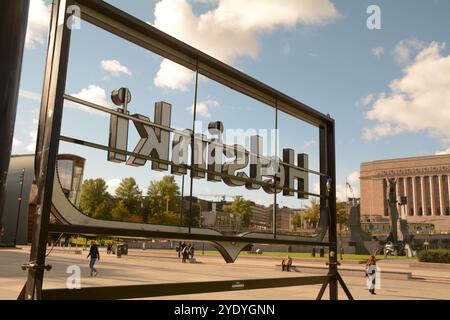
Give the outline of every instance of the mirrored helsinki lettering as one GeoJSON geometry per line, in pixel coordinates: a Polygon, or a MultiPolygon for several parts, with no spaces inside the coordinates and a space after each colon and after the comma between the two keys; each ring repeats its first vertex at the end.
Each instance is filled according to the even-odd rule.
{"type": "Polygon", "coordinates": [[[214,138],[208,139],[206,135],[201,133],[194,134],[191,129],[178,130],[171,128],[172,105],[165,102],[155,102],[153,123],[147,116],[139,114],[131,114],[127,107],[131,100],[131,93],[126,87],[112,92],[112,101],[121,107],[116,109],[117,113],[110,115],[109,148],[115,151],[108,151],[108,160],[113,162],[122,163],[132,166],[144,166],[148,160],[152,160],[151,169],[157,171],[168,171],[170,166],[170,173],[176,175],[186,175],[190,162],[192,166],[192,176],[196,179],[206,179],[211,182],[218,182],[223,181],[226,185],[234,187],[243,186],[249,190],[257,190],[262,187],[265,192],[270,194],[283,192],[283,196],[294,196],[297,192],[297,197],[303,199],[308,198],[308,155],[303,153],[298,154],[295,162],[295,150],[287,148],[282,150],[282,159],[276,156],[269,157],[263,156],[263,150],[264,140],[262,136],[256,135],[250,136],[250,150],[246,150],[244,146],[238,144],[228,145],[223,142],[224,125],[220,121],[208,123],[208,132],[214,138]],[[141,138],[129,156],[119,151],[128,151],[128,136],[131,121],[141,138]],[[194,143],[194,155],[189,158],[189,151],[194,143]],[[241,170],[249,167],[249,175],[241,170]]]}

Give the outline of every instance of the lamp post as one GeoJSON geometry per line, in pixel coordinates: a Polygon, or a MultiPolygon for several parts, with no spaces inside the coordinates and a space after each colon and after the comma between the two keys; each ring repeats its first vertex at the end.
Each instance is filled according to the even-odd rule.
{"type": "Polygon", "coordinates": [[[1,2],[0,21],[0,105],[0,148],[1,152],[0,159],[0,237],[3,229],[2,220],[6,196],[6,184],[9,167],[11,153],[19,90],[22,62],[28,18],[29,0],[5,0],[1,2]]]}
{"type": "Polygon", "coordinates": [[[23,189],[24,178],[25,172],[25,168],[23,168],[20,177],[19,182],[20,186],[20,190],[18,200],[18,208],[17,212],[16,225],[14,239],[14,247],[16,246],[17,242],[17,237],[19,225],[20,217],[21,205],[22,201],[23,189]]]}

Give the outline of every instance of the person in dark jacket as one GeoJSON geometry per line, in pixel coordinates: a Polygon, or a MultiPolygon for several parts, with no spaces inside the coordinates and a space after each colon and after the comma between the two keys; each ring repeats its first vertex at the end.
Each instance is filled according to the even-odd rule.
{"type": "Polygon", "coordinates": [[[185,263],[186,263],[188,259],[189,261],[190,247],[188,246],[184,246],[182,253],[182,262],[185,263]]]}
{"type": "Polygon", "coordinates": [[[180,246],[179,251],[179,255],[178,255],[180,258],[180,254],[182,258],[184,250],[187,246],[185,242],[183,242],[180,246]]]}
{"type": "Polygon", "coordinates": [[[88,258],[90,258],[90,264],[89,262],[90,272],[90,276],[97,276],[98,272],[94,266],[96,262],[100,260],[100,256],[97,244],[96,245],[95,241],[92,241],[91,244],[89,253],[87,257],[88,258]]]}

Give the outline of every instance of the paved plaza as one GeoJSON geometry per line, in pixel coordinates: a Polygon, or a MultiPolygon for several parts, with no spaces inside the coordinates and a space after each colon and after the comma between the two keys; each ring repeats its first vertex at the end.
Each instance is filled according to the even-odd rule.
{"type": "MultiPolygon", "coordinates": [[[[101,248],[101,260],[98,264],[99,275],[93,278],[89,277],[87,251],[77,254],[72,250],[62,250],[55,247],[46,261],[54,267],[50,272],[46,272],[44,288],[65,288],[67,278],[66,269],[72,265],[78,265],[82,272],[81,287],[180,282],[226,280],[239,280],[314,275],[303,272],[283,272],[274,266],[280,263],[279,258],[242,256],[233,264],[226,264],[220,256],[214,254],[202,255],[200,250],[196,258],[198,263],[192,264],[187,263],[183,264],[174,251],[158,250],[130,250],[129,255],[118,258],[113,255],[107,255],[105,249],[101,248]]],[[[360,275],[343,276],[355,299],[384,300],[423,299],[450,299],[450,269],[433,269],[417,267],[410,267],[411,260],[384,260],[379,262],[379,266],[383,271],[412,272],[412,279],[405,280],[381,278],[381,287],[375,296],[370,295],[365,288],[364,266],[354,261],[344,261],[341,267],[360,270],[360,275]]],[[[238,291],[166,297],[162,299],[180,299],[184,300],[207,299],[223,299],[227,300],[240,299],[315,299],[320,287],[319,285],[238,291]]],[[[26,279],[26,272],[21,270],[20,265],[28,261],[29,247],[22,247],[18,249],[0,249],[0,299],[16,299],[26,279]]],[[[311,259],[294,259],[294,265],[303,266],[324,266],[324,262],[311,259]]],[[[340,289],[340,299],[346,298],[340,289]]],[[[327,269],[323,269],[324,275],[327,269]]]]}

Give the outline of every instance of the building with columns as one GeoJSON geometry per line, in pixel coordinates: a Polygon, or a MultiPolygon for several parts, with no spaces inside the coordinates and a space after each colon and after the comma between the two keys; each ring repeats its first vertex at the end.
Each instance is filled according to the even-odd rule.
{"type": "Polygon", "coordinates": [[[362,163],[360,170],[361,206],[361,216],[364,220],[379,221],[388,216],[387,193],[386,177],[398,178],[396,187],[399,213],[410,222],[425,223],[433,223],[436,230],[450,230],[450,155],[434,155],[430,156],[384,160],[362,163]],[[400,201],[401,196],[406,197],[406,202],[401,206],[400,201]]]}

